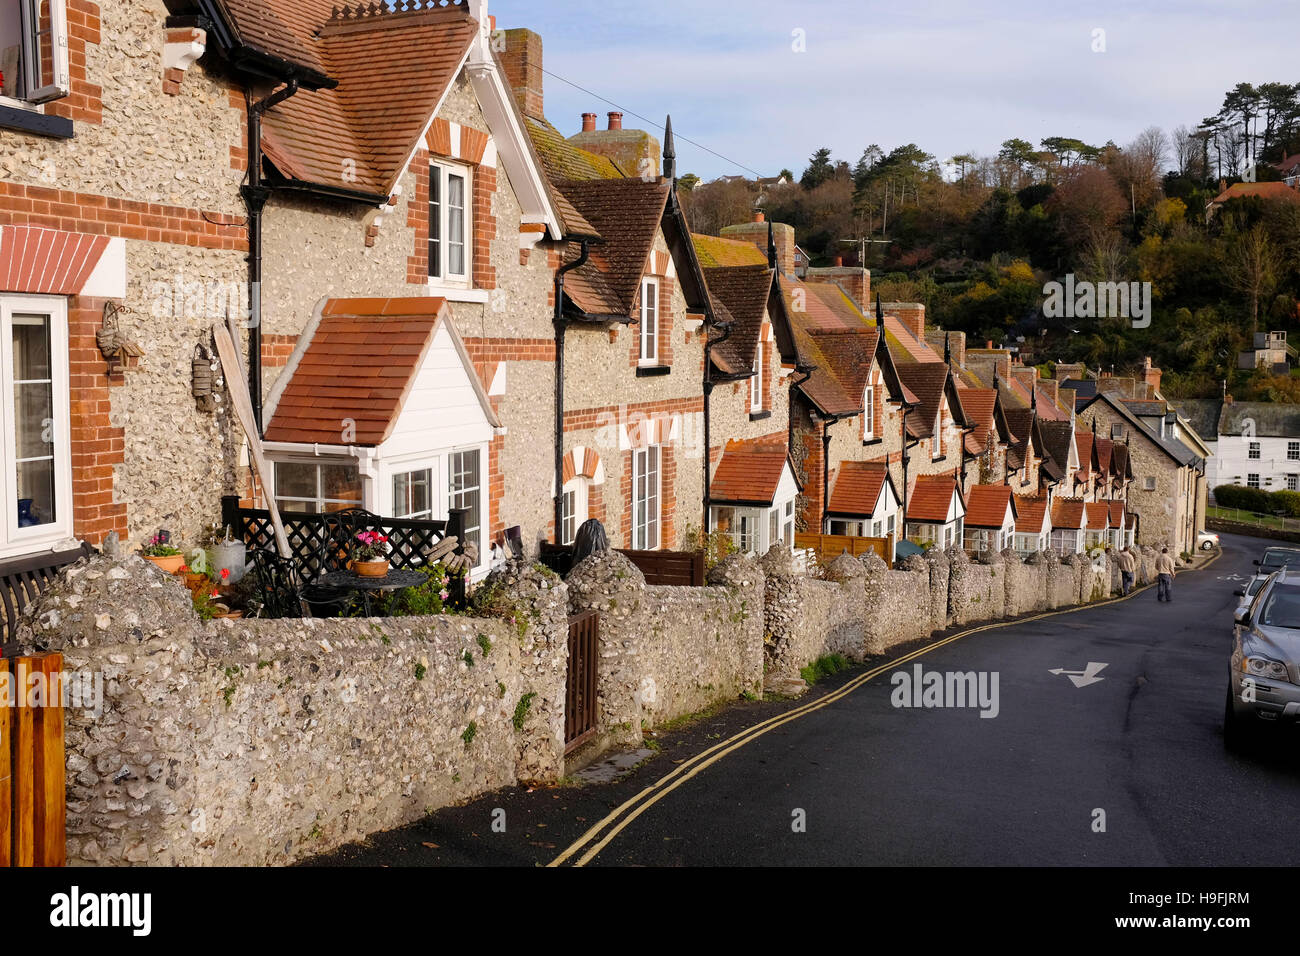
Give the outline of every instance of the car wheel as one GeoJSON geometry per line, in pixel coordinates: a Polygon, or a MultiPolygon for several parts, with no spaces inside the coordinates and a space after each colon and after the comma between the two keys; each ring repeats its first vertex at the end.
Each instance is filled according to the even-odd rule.
{"type": "Polygon", "coordinates": [[[1230,680],[1225,699],[1224,726],[1224,745],[1227,750],[1234,753],[1244,753],[1248,748],[1248,734],[1241,717],[1236,714],[1233,705],[1232,685],[1230,680]]]}
{"type": "Polygon", "coordinates": [[[1206,540],[1201,546],[1202,550],[1208,551],[1213,549],[1213,542],[1206,540]]]}

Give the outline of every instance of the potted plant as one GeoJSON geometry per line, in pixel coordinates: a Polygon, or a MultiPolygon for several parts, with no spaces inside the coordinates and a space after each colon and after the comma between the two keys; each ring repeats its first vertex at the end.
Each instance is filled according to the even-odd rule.
{"type": "Polygon", "coordinates": [[[351,569],[360,576],[377,578],[386,576],[389,569],[387,537],[374,531],[364,531],[355,535],[357,543],[353,547],[351,559],[351,569]]]}
{"type": "Polygon", "coordinates": [[[176,574],[186,564],[184,556],[180,550],[169,543],[168,538],[160,533],[155,533],[142,547],[140,551],[141,556],[169,574],[176,574]]]}

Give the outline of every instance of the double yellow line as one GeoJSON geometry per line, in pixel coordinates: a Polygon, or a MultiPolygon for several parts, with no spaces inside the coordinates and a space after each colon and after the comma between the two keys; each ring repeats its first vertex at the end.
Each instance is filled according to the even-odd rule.
{"type": "MultiPolygon", "coordinates": [[[[875,667],[853,679],[840,688],[804,705],[756,724],[694,756],[626,801],[593,826],[547,865],[552,868],[564,865],[576,855],[582,853],[572,865],[582,867],[591,861],[616,837],[648,809],[701,772],[735,751],[783,725],[836,703],[875,678],[932,651],[974,634],[1123,602],[1155,586],[1149,584],[1132,591],[1127,595],[1005,622],[995,622],[969,629],[939,640],[875,667]]],[[[1202,570],[1218,559],[1217,555],[1196,571],[1202,570]]]]}

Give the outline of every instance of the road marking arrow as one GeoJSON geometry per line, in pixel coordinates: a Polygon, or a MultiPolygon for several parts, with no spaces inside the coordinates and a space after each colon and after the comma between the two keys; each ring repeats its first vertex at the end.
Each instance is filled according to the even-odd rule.
{"type": "Polygon", "coordinates": [[[1048,671],[1055,675],[1067,675],[1074,684],[1077,689],[1105,679],[1096,675],[1109,665],[1105,663],[1089,662],[1083,671],[1071,671],[1059,668],[1048,671]]]}

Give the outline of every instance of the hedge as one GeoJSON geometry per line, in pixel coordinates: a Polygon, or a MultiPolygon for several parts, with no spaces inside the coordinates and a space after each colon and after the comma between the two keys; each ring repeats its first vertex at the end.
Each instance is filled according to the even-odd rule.
{"type": "Polygon", "coordinates": [[[1267,514],[1283,513],[1290,517],[1300,517],[1300,492],[1282,490],[1274,492],[1232,484],[1221,484],[1214,489],[1214,498],[1217,506],[1267,514]]]}

